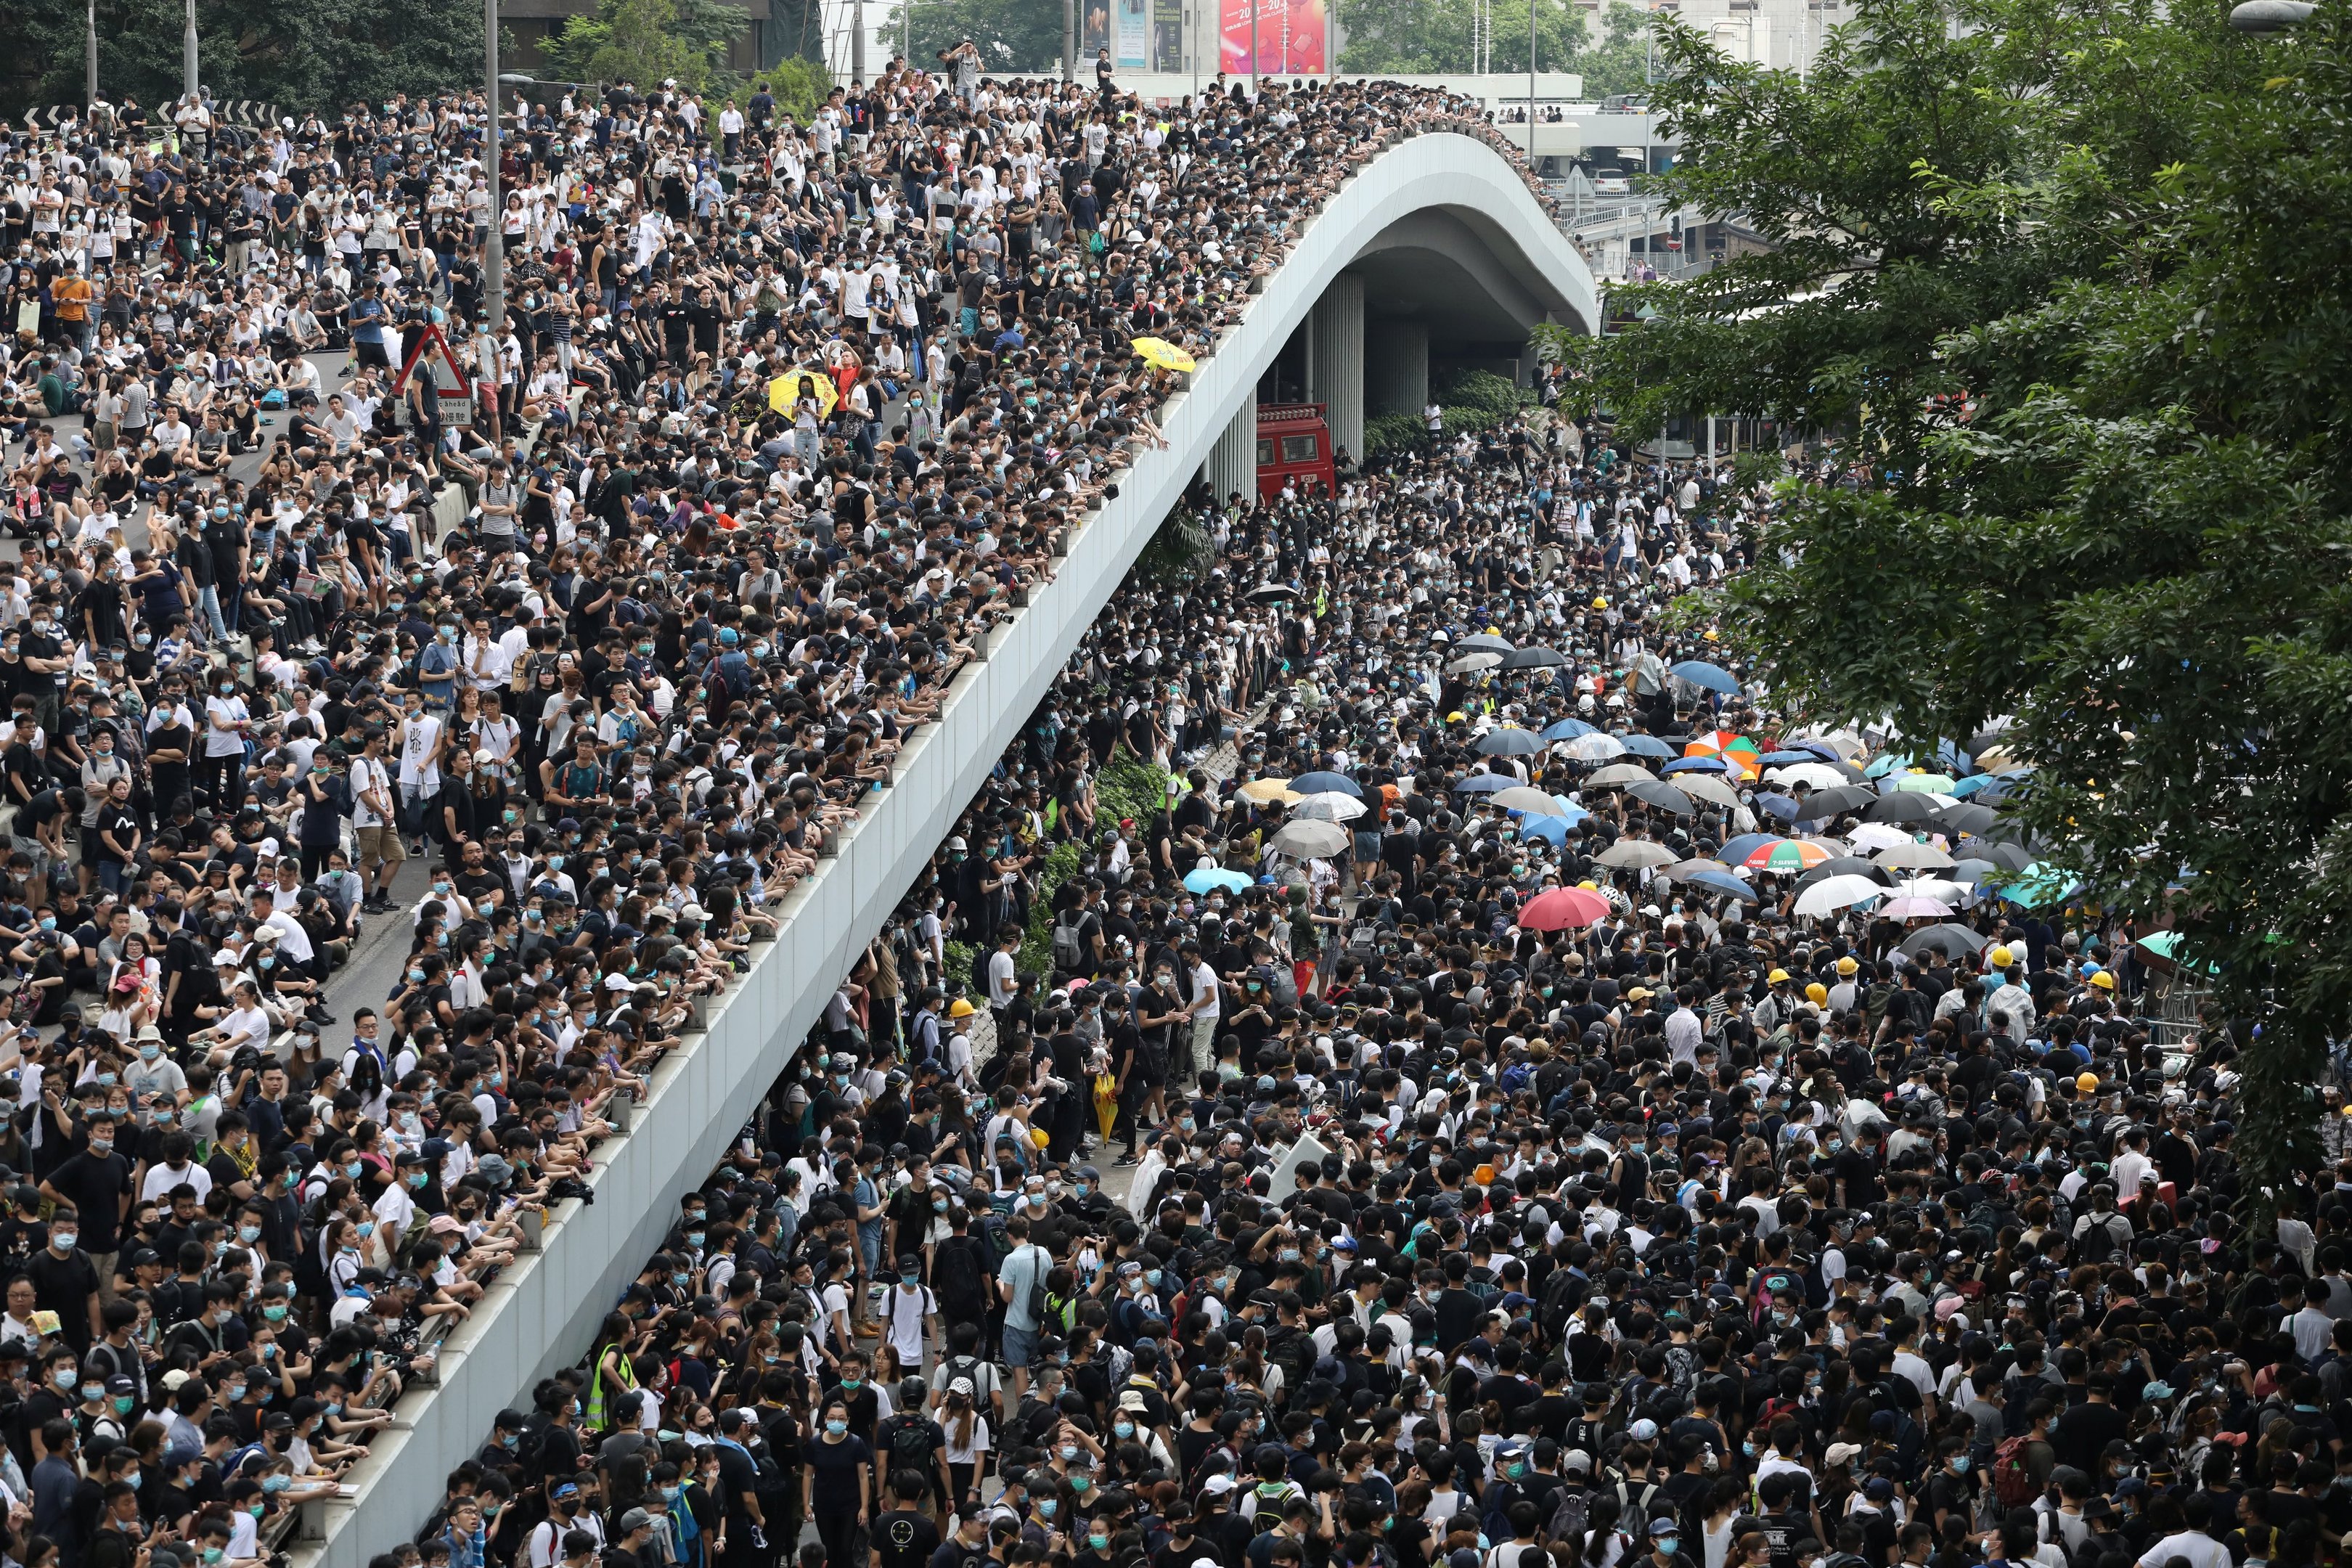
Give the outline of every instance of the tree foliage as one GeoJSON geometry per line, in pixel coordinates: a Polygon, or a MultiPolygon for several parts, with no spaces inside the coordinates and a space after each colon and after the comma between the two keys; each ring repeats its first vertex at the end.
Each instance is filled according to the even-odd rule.
{"type": "Polygon", "coordinates": [[[1584,97],[1596,102],[1617,94],[1647,94],[1651,82],[1650,37],[1651,13],[1624,0],[1612,0],[1602,16],[1601,34],[1577,55],[1570,68],[1582,75],[1584,97]]]}
{"type": "MultiPolygon", "coordinates": [[[[935,66],[940,54],[969,36],[979,48],[985,71],[994,74],[1044,74],[1058,69],[1063,42],[1063,14],[1060,5],[1029,0],[918,0],[911,10],[910,59],[919,66],[935,66]]],[[[899,37],[903,24],[898,9],[890,11],[889,36],[899,37]]]]}
{"type": "MultiPolygon", "coordinates": [[[[1474,69],[1473,0],[1428,0],[1401,6],[1391,0],[1341,0],[1337,14],[1346,34],[1339,65],[1343,70],[1402,74],[1462,73],[1474,69]]],[[[1565,0],[1531,0],[1536,8],[1538,68],[1570,71],[1587,37],[1583,16],[1565,0]]],[[[1525,72],[1528,64],[1529,0],[1494,0],[1489,64],[1497,72],[1525,72]]]]}
{"type": "MultiPolygon", "coordinates": [[[[471,0],[418,0],[392,6],[341,0],[197,0],[203,82],[219,100],[252,99],[295,112],[459,87],[479,78],[482,8],[471,0]]],[[[98,0],[100,94],[117,103],[128,96],[149,107],[178,95],[181,89],[184,5],[176,0],[98,0]]],[[[83,96],[85,9],[79,0],[18,0],[0,8],[0,18],[31,70],[10,77],[5,96],[10,114],[27,107],[81,102],[83,96]]]]}
{"type": "Polygon", "coordinates": [[[1788,481],[1758,566],[1726,595],[1724,632],[1768,671],[1784,704],[1823,719],[1890,715],[1904,736],[1967,738],[2008,715],[2008,744],[2037,770],[2013,808],[2020,827],[2109,907],[2179,924],[2189,954],[2218,968],[2218,999],[2244,1050],[2236,1109],[2251,1219],[2268,1218],[2263,1194],[2305,1180],[2317,1155],[2313,1096],[2329,1038],[2352,1031],[2352,947],[2340,905],[2352,866],[2352,279],[2338,260],[2352,235],[2352,32],[2327,6],[2297,36],[2257,43],[2227,33],[2221,7],[2008,2],[1971,6],[1955,33],[1944,7],[1867,0],[1810,81],[1697,59],[1687,38],[1674,43],[1673,115],[1685,141],[1675,186],[1714,210],[1740,211],[1781,248],[1688,282],[1639,290],[1657,317],[1579,356],[1582,398],[1652,413],[1714,408],[1773,415],[1842,438],[1870,471],[1829,488],[1788,481]],[[1965,420],[1931,398],[1965,391],[1976,405],[1965,420]]]}
{"type": "Polygon", "coordinates": [[[740,83],[727,67],[730,46],[748,26],[743,11],[720,0],[600,0],[594,15],[571,18],[562,32],[542,46],[542,55],[552,76],[583,82],[631,81],[641,88],[670,79],[692,91],[732,92],[740,83]]]}

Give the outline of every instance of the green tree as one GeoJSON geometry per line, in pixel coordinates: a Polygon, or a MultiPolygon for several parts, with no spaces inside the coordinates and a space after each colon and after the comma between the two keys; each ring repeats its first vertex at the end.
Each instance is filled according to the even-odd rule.
{"type": "Polygon", "coordinates": [[[748,25],[743,12],[719,0],[600,0],[595,15],[570,19],[562,32],[543,46],[542,53],[553,75],[579,81],[607,82],[626,79],[642,87],[673,78],[688,90],[731,92],[740,82],[726,67],[730,47],[748,25]]]}
{"type": "Polygon", "coordinates": [[[780,114],[789,115],[798,123],[806,124],[825,100],[834,83],[821,64],[802,57],[789,55],[761,75],[775,98],[780,114]]]}
{"type": "Polygon", "coordinates": [[[1984,5],[1958,37],[1904,24],[1905,6],[1874,0],[1864,11],[1875,42],[1843,33],[1807,88],[1730,70],[1717,108],[1685,107],[1686,188],[1738,200],[1783,244],[1780,255],[1646,296],[1661,314],[1583,360],[1588,394],[1638,401],[1633,377],[1659,378],[1649,409],[1738,407],[1808,423],[1869,461],[1869,478],[1832,488],[1789,483],[1756,566],[1725,595],[1722,626],[1790,706],[1819,719],[1888,714],[1906,736],[1968,738],[2006,715],[2006,744],[2035,766],[2011,825],[2108,909],[2172,918],[2192,961],[2213,966],[2220,1015],[2235,1020],[2244,1217],[2266,1227],[2272,1194],[2307,1181],[2318,1160],[2315,1095],[2330,1041],[2352,1032],[2352,942],[2340,908],[2352,853],[2352,280],[2338,260],[2352,235],[2352,33],[2330,7],[2294,37],[2258,45],[2223,31],[2221,7],[1984,5]],[[1927,397],[1961,390],[1976,403],[1968,419],[1927,397]]]}
{"type": "MultiPolygon", "coordinates": [[[[1063,44],[1061,6],[1032,0],[918,0],[911,12],[910,58],[918,66],[935,67],[940,53],[971,37],[979,49],[985,71],[992,74],[1042,74],[1058,68],[1063,44]]],[[[888,26],[889,36],[898,37],[906,22],[894,7],[888,26]]]]}
{"type": "MultiPolygon", "coordinates": [[[[1403,6],[1388,0],[1340,0],[1337,16],[1347,36],[1339,64],[1343,70],[1400,74],[1463,73],[1474,68],[1473,0],[1432,0],[1403,6]]],[[[1548,70],[1570,70],[1587,38],[1583,16],[1565,0],[1531,0],[1536,6],[1538,68],[1548,70]]],[[[1528,0],[1496,0],[1492,11],[1489,64],[1496,71],[1523,72],[1528,68],[1528,0]]]]}
{"type": "MultiPolygon", "coordinates": [[[[276,104],[288,113],[334,110],[358,100],[383,100],[396,92],[428,93],[463,85],[478,75],[482,11],[469,0],[421,0],[394,6],[334,0],[198,0],[203,81],[219,100],[248,99],[276,104]]],[[[183,7],[172,0],[98,0],[100,91],[115,102],[128,96],[149,107],[177,95],[182,84],[181,47],[183,7]]],[[[18,42],[18,56],[37,68],[8,79],[7,108],[80,102],[83,95],[84,7],[78,0],[21,0],[0,8],[0,22],[18,42]]]]}
{"type": "Polygon", "coordinates": [[[1612,0],[1602,18],[1601,37],[1578,54],[1571,68],[1582,75],[1584,96],[1594,102],[1619,94],[1644,94],[1649,90],[1651,66],[1649,37],[1651,13],[1623,0],[1612,0]]]}
{"type": "Polygon", "coordinates": [[[1717,410],[1774,414],[1805,430],[1867,429],[1870,447],[1888,468],[1916,476],[1921,443],[1942,416],[1929,399],[1963,389],[1938,346],[1943,337],[2027,307],[2109,263],[2157,171],[2192,153],[2192,132],[2179,108],[2211,91],[2252,85],[2259,64],[2214,7],[2163,6],[2143,0],[1859,0],[1853,23],[1832,31],[1807,77],[1730,60],[1697,31],[1660,19],[1653,107],[1681,149],[1664,193],[1704,211],[1735,215],[1774,247],[1694,278],[1617,291],[1612,313],[1646,315],[1643,328],[1598,342],[1552,334],[1589,404],[1604,404],[1645,431],[1667,415],[1717,410]]]}

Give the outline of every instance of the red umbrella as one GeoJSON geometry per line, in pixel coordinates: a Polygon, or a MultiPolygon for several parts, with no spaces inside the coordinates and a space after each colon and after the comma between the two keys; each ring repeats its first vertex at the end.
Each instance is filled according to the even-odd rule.
{"type": "Polygon", "coordinates": [[[1547,931],[1591,925],[1610,912],[1610,904],[1601,895],[1590,889],[1571,887],[1552,889],[1530,900],[1519,912],[1517,922],[1522,928],[1547,931]]]}

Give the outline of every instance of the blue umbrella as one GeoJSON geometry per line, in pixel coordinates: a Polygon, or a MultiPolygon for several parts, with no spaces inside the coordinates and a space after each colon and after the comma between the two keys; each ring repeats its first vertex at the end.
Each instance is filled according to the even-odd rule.
{"type": "Polygon", "coordinates": [[[1728,773],[1731,765],[1719,756],[1680,757],[1669,763],[1662,772],[1669,774],[1681,772],[1728,773]]]}
{"type": "Polygon", "coordinates": [[[1213,890],[1237,892],[1254,886],[1253,879],[1244,873],[1219,867],[1203,867],[1186,874],[1182,880],[1183,888],[1196,894],[1204,895],[1213,890]]]}
{"type": "Polygon", "coordinates": [[[1596,727],[1580,720],[1571,717],[1559,720],[1541,731],[1541,738],[1548,742],[1561,742],[1597,732],[1596,727]]]}
{"type": "Polygon", "coordinates": [[[1362,788],[1354,781],[1338,773],[1330,771],[1318,771],[1300,775],[1289,781],[1288,787],[1302,795],[1336,791],[1361,799],[1363,795],[1362,788]]]}
{"type": "Polygon", "coordinates": [[[1522,816],[1517,825],[1521,839],[1545,841],[1557,847],[1563,846],[1573,825],[1566,818],[1543,816],[1522,816]]]}
{"type": "Polygon", "coordinates": [[[1876,780],[1892,772],[1906,769],[1914,765],[1914,760],[1908,753],[1882,753],[1864,768],[1864,780],[1876,780]]]}
{"type": "Polygon", "coordinates": [[[1745,901],[1755,902],[1760,900],[1756,890],[1728,872],[1701,871],[1692,875],[1685,879],[1688,886],[1702,888],[1745,901]]]}
{"type": "Polygon", "coordinates": [[[1753,804],[1767,815],[1792,824],[1800,804],[1790,796],[1767,792],[1754,795],[1753,804]]]}
{"type": "Polygon", "coordinates": [[[1726,695],[1737,695],[1741,688],[1738,679],[1718,666],[1700,660],[1685,660],[1671,667],[1669,673],[1677,679],[1696,686],[1726,695]]]}
{"type": "Polygon", "coordinates": [[[1725,844],[1717,858],[1730,865],[1741,864],[1759,847],[1782,842],[1781,836],[1764,833],[1749,833],[1738,836],[1725,844]]]}
{"type": "Polygon", "coordinates": [[[1484,794],[1490,794],[1518,785],[1522,781],[1507,776],[1490,773],[1481,773],[1465,779],[1454,786],[1456,792],[1484,794]]]}
{"type": "Polygon", "coordinates": [[[1659,759],[1670,759],[1677,755],[1675,750],[1655,737],[1639,733],[1618,733],[1615,737],[1631,754],[1659,759]]]}
{"type": "Polygon", "coordinates": [[[1819,752],[1806,750],[1774,751],[1757,759],[1759,767],[1811,763],[1823,760],[1819,752]]]}

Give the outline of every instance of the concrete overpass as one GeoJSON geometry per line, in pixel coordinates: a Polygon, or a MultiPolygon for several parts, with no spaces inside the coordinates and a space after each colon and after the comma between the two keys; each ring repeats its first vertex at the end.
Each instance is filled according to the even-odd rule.
{"type": "Polygon", "coordinates": [[[1428,353],[1461,333],[1519,335],[1544,318],[1591,326],[1597,318],[1591,274],[1510,163],[1474,136],[1435,132],[1405,140],[1379,155],[1326,204],[1292,254],[1161,416],[1170,448],[1141,453],[1111,501],[1076,526],[1053,580],[1034,591],[1029,607],[986,639],[984,659],[959,672],[939,721],[914,731],[897,759],[890,787],[872,798],[834,854],[775,908],[783,929],[730,993],[708,1004],[697,1029],[660,1067],[628,1130],[599,1149],[593,1206],[570,1199],[550,1213],[539,1250],[521,1255],[441,1350],[436,1386],[410,1392],[349,1479],[354,1497],[311,1504],[289,1552],[309,1568],[355,1568],[414,1532],[441,1497],[446,1472],[478,1449],[501,1407],[521,1407],[538,1381],[583,1356],[603,1316],[665,1234],[680,1195],[706,1177],[802,1041],[830,994],[1012,740],[1149,540],[1203,464],[1251,460],[1256,383],[1297,332],[1307,331],[1316,390],[1362,413],[1368,367],[1375,396],[1415,406],[1426,387],[1428,353]]]}

